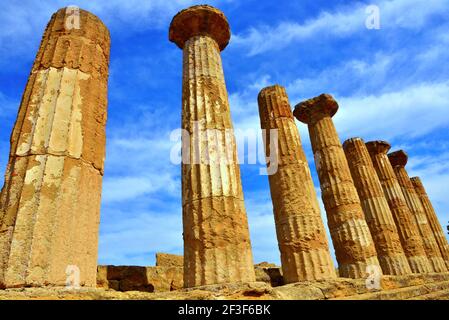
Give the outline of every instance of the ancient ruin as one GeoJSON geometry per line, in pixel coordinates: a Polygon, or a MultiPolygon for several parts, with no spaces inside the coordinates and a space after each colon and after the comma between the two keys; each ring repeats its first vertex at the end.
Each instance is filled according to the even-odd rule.
{"type": "Polygon", "coordinates": [[[178,13],[171,22],[169,36],[170,40],[183,50],[182,128],[188,132],[190,139],[183,138],[183,157],[187,155],[182,165],[182,193],[184,240],[184,287],[231,282],[255,281],[247,218],[245,209],[236,147],[220,53],[227,45],[230,38],[230,29],[226,18],[222,12],[210,6],[202,5],[188,8],[178,13]],[[208,133],[218,138],[214,141],[208,138],[208,133]],[[207,160],[202,157],[203,153],[207,153],[207,160]]]}
{"type": "Polygon", "coordinates": [[[332,119],[338,109],[338,103],[329,94],[323,94],[317,97],[304,101],[296,105],[293,115],[300,121],[307,124],[315,159],[315,164],[318,174],[322,194],[322,198],[328,218],[328,224],[335,250],[335,254],[339,265],[339,272],[341,277],[361,278],[366,276],[367,268],[380,268],[374,244],[360,202],[341,143],[334,125],[332,119]]]}
{"type": "Polygon", "coordinates": [[[0,244],[0,283],[6,287],[65,285],[68,271],[79,275],[80,285],[95,287],[96,281],[97,253],[101,190],[105,152],[105,128],[107,113],[107,87],[110,40],[108,29],[96,16],[82,9],[79,13],[79,25],[72,26],[66,22],[70,17],[69,10],[61,9],[54,14],[48,24],[27,83],[11,138],[11,150],[1,197],[0,244]]]}
{"type": "MultiPolygon", "coordinates": [[[[327,279],[336,277],[323,222],[321,218],[319,206],[310,171],[290,106],[285,88],[278,85],[274,85],[261,90],[258,97],[259,111],[261,126],[265,133],[265,151],[268,158],[277,159],[276,172],[268,175],[272,200],[273,204],[277,237],[280,251],[284,281],[288,283],[309,280],[327,279]],[[276,134],[277,148],[270,149],[270,142],[273,138],[271,134],[276,134]]],[[[273,164],[267,163],[268,168],[273,164]]]]}
{"type": "Polygon", "coordinates": [[[384,193],[395,221],[404,252],[407,258],[413,273],[427,273],[433,270],[427,258],[424,248],[423,242],[421,237],[415,220],[410,210],[407,205],[406,201],[392,166],[388,158],[387,154],[391,147],[388,142],[379,140],[365,143],[369,152],[375,169],[382,186],[384,193]]]}
{"type": "Polygon", "coordinates": [[[407,204],[417,224],[419,232],[422,238],[425,251],[434,272],[447,272],[447,269],[429,223],[427,219],[425,211],[405,168],[408,160],[408,155],[402,150],[401,150],[388,154],[388,157],[392,165],[400,186],[404,195],[407,204]]]}
{"type": "Polygon", "coordinates": [[[332,96],[326,94],[298,103],[292,113],[286,89],[278,84],[260,90],[258,101],[261,128],[265,131],[265,150],[276,231],[282,265],[263,262],[254,265],[234,134],[221,56],[230,39],[230,27],[222,11],[207,5],[198,5],[181,11],[172,18],[168,38],[183,50],[182,99],[182,211],[184,255],[157,253],[155,266],[97,266],[98,233],[102,181],[104,169],[110,39],[108,29],[96,16],[78,8],[69,7],[58,10],[48,23],[25,89],[11,138],[11,147],[3,186],[0,196],[0,299],[316,299],[449,299],[449,244],[420,178],[410,178],[405,168],[408,157],[402,150],[387,155],[391,145],[384,141],[365,142],[360,138],[350,138],[342,145],[332,119],[339,107],[332,96]],[[312,177],[294,117],[307,124],[331,236],[338,265],[339,278],[335,271],[312,177]]]}
{"type": "Polygon", "coordinates": [[[438,245],[443,259],[445,260],[446,266],[449,270],[449,245],[447,241],[443,230],[441,225],[438,220],[436,213],[421,180],[419,177],[412,177],[411,180],[417,194],[420,199],[424,209],[426,216],[438,245]]]}
{"type": "Polygon", "coordinates": [[[345,141],[343,146],[351,172],[365,215],[376,249],[379,262],[384,274],[393,275],[402,275],[412,273],[403,250],[395,223],[387,201],[384,195],[382,187],[365,144],[361,138],[352,138],[345,141]]]}

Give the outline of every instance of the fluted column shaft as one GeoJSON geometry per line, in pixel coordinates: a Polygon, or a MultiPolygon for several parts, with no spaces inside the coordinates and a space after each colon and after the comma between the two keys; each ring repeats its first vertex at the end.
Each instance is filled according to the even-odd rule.
{"type": "MultiPolygon", "coordinates": [[[[319,206],[310,171],[293,116],[285,89],[279,85],[263,88],[258,97],[259,111],[262,128],[265,132],[265,151],[268,158],[277,160],[277,171],[273,174],[269,174],[270,189],[272,198],[278,243],[281,254],[282,267],[284,282],[289,283],[307,280],[327,279],[336,277],[323,222],[321,218],[319,206]],[[278,148],[270,148],[271,136],[275,131],[277,135],[278,148]]],[[[271,162],[266,165],[271,166],[271,162]]]]}
{"type": "Polygon", "coordinates": [[[425,189],[420,178],[418,177],[412,177],[411,181],[417,194],[420,199],[424,209],[428,221],[440,250],[440,252],[446,264],[446,266],[449,270],[449,245],[446,238],[442,227],[439,221],[433,206],[425,189]]]}
{"type": "Polygon", "coordinates": [[[375,266],[380,268],[372,237],[365,219],[358,195],[354,185],[345,155],[336,130],[331,117],[335,114],[338,108],[336,101],[329,95],[321,95],[321,96],[308,100],[297,105],[294,114],[299,120],[308,124],[309,132],[321,189],[323,202],[327,213],[328,224],[335,250],[336,257],[339,264],[339,272],[342,277],[359,278],[365,278],[368,266],[375,266]]]}
{"type": "Polygon", "coordinates": [[[376,249],[378,258],[384,274],[391,275],[402,275],[412,273],[400,241],[398,232],[391,212],[389,208],[388,203],[384,195],[382,187],[364,142],[361,138],[352,138],[345,141],[343,145],[354,182],[359,196],[366,220],[371,232],[376,249]]]}
{"type": "Polygon", "coordinates": [[[215,23],[223,22],[225,18],[221,12],[209,6],[194,6],[179,13],[173,20],[170,29],[171,40],[183,48],[182,128],[189,133],[189,138],[183,137],[183,157],[189,158],[182,165],[182,189],[184,253],[184,283],[185,287],[231,282],[254,281],[255,279],[248,224],[244,203],[237,152],[223,72],[219,44],[215,34],[215,23]],[[176,36],[183,36],[198,26],[205,29],[198,30],[199,34],[190,34],[180,41],[176,36]],[[205,22],[198,24],[198,19],[205,22]]]}
{"type": "Polygon", "coordinates": [[[396,163],[394,159],[394,153],[388,155],[392,165],[408,206],[417,224],[419,232],[423,241],[424,249],[434,272],[446,272],[447,270],[445,263],[441,255],[439,248],[432,231],[422,204],[416,192],[405,168],[405,164],[396,163]]]}
{"type": "Polygon", "coordinates": [[[81,285],[96,287],[97,249],[101,191],[105,150],[105,128],[107,113],[107,85],[110,41],[108,30],[97,17],[80,9],[79,29],[68,29],[66,22],[70,17],[66,9],[61,9],[52,16],[44,35],[25,90],[11,137],[11,148],[2,196],[2,212],[0,224],[0,282],[7,287],[55,285],[65,285],[67,277],[66,270],[69,265],[79,268],[81,285]]]}
{"type": "Polygon", "coordinates": [[[386,199],[395,221],[401,243],[413,273],[427,273],[433,271],[432,267],[426,256],[422,240],[416,223],[408,207],[396,176],[387,155],[390,146],[387,142],[381,141],[373,141],[366,144],[378,177],[381,183],[384,193],[386,199]]]}

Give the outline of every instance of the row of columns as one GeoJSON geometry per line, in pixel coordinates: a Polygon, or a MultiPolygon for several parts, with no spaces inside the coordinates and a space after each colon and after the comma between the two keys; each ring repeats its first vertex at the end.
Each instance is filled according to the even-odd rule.
{"type": "Polygon", "coordinates": [[[322,198],[326,210],[329,229],[332,238],[339,267],[340,276],[356,278],[365,276],[369,266],[380,266],[384,275],[400,275],[412,273],[447,272],[448,244],[429,199],[419,178],[410,179],[405,168],[407,156],[403,150],[387,154],[390,145],[383,141],[374,141],[366,143],[360,138],[350,138],[341,145],[331,117],[338,111],[338,103],[329,95],[324,94],[297,104],[293,113],[298,120],[307,124],[321,188],[322,198]]]}
{"type": "MultiPolygon", "coordinates": [[[[360,138],[349,139],[342,146],[331,117],[338,111],[338,103],[329,95],[324,94],[298,104],[292,114],[286,90],[277,84],[260,90],[258,101],[261,127],[265,132],[265,147],[273,209],[284,278],[287,283],[308,280],[330,279],[336,277],[313,183],[294,117],[308,125],[309,132],[330,232],[339,266],[339,276],[355,278],[365,277],[369,268],[381,268],[384,274],[401,275],[413,272],[447,272],[443,257],[447,255],[447,242],[422,185],[409,179],[403,167],[399,167],[386,156],[390,145],[384,142],[371,142],[367,144],[360,138]],[[271,174],[270,170],[273,165],[278,169],[271,174]],[[278,143],[273,148],[271,144],[273,139],[278,143]],[[413,183],[419,192],[413,192],[413,183]]],[[[246,213],[244,209],[239,169],[236,163],[236,150],[220,53],[228,44],[230,37],[229,23],[223,13],[207,4],[184,9],[174,17],[170,26],[169,39],[183,50],[183,70],[182,127],[190,134],[195,126],[210,136],[223,137],[217,148],[228,147],[225,157],[234,161],[215,164],[192,164],[192,154],[205,149],[215,157],[216,149],[207,140],[183,139],[183,153],[189,155],[189,163],[182,164],[184,241],[184,278],[186,286],[203,285],[223,282],[248,281],[254,279],[251,250],[246,213]]]]}
{"type": "MultiPolygon", "coordinates": [[[[277,170],[268,176],[284,279],[287,283],[310,280],[333,279],[336,275],[312,179],[294,117],[308,125],[309,132],[330,232],[339,266],[339,273],[341,277],[364,278],[369,268],[378,267],[384,274],[401,275],[416,272],[442,272],[447,270],[430,261],[437,250],[425,251],[423,235],[430,230],[424,229],[420,234],[415,215],[410,210],[392,166],[387,179],[393,179],[394,193],[390,195],[388,183],[384,186],[379,178],[373,161],[377,156],[377,149],[370,153],[367,145],[359,138],[350,139],[342,146],[332,119],[338,108],[337,102],[329,95],[325,94],[298,104],[292,114],[286,90],[277,84],[260,90],[258,101],[261,127],[265,132],[265,152],[268,159],[275,159],[277,170]],[[271,144],[273,139],[278,142],[274,149],[271,144]],[[398,196],[402,202],[397,207],[398,196]]],[[[224,164],[220,161],[216,164],[199,164],[183,163],[184,276],[187,286],[204,285],[223,282],[248,281],[254,279],[246,214],[244,210],[239,169],[234,162],[224,164]]],[[[235,160],[236,151],[220,55],[228,43],[230,32],[226,18],[221,12],[211,6],[194,6],[180,12],[174,17],[170,26],[170,39],[184,51],[182,125],[190,134],[195,125],[208,134],[223,136],[226,129],[232,134],[220,140],[230,148],[226,158],[235,160]]],[[[207,139],[199,141],[191,138],[183,142],[183,152],[192,156],[197,148],[216,152],[207,139]]],[[[269,169],[274,163],[266,162],[269,169]]]]}
{"type": "MultiPolygon", "coordinates": [[[[23,97],[11,139],[11,150],[3,188],[0,195],[0,287],[65,285],[68,266],[78,270],[81,286],[95,286],[100,200],[104,158],[108,68],[110,43],[108,30],[96,16],[80,9],[75,16],[64,8],[54,14],[47,27],[23,97]]],[[[294,119],[307,123],[330,233],[334,246],[341,277],[364,278],[369,267],[380,267],[384,274],[398,275],[411,273],[446,272],[449,265],[449,247],[430,201],[419,178],[409,178],[405,168],[407,157],[403,151],[387,155],[390,146],[384,141],[363,142],[360,138],[349,139],[342,146],[332,119],[338,108],[337,102],[328,94],[299,103],[292,112],[285,89],[277,85],[262,89],[258,97],[261,128],[267,130],[265,150],[267,157],[277,159],[277,170],[269,178],[277,234],[285,282],[336,278],[335,272],[312,178],[294,119]],[[279,147],[270,150],[271,134],[275,130],[279,147]]],[[[229,282],[250,282],[255,280],[251,246],[229,105],[220,53],[228,44],[230,37],[229,25],[223,13],[212,6],[202,5],[182,10],[172,19],[168,38],[183,50],[182,128],[190,135],[188,141],[183,138],[182,197],[184,252],[184,282],[186,287],[229,282]],[[223,150],[226,161],[202,162],[201,155],[220,160],[223,150]],[[207,132],[207,139],[198,139],[196,132],[207,132]]]]}

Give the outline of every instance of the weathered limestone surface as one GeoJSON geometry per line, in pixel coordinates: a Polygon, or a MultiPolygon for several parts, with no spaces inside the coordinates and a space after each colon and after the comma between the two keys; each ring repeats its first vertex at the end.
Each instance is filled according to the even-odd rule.
{"type": "Polygon", "coordinates": [[[156,292],[162,292],[178,290],[183,288],[183,271],[182,267],[170,266],[151,266],[147,267],[139,266],[98,266],[97,287],[107,289],[112,289],[118,291],[133,291],[156,292]]]}
{"type": "MultiPolygon", "coordinates": [[[[290,106],[285,88],[275,85],[261,90],[258,97],[259,111],[262,129],[266,130],[265,147],[266,156],[277,160],[277,172],[268,175],[273,206],[278,243],[281,254],[281,262],[285,283],[289,283],[301,281],[335,278],[336,276],[329,250],[329,246],[321,216],[319,206],[310,171],[290,106]],[[278,148],[270,151],[271,130],[277,130],[278,148]],[[275,152],[275,156],[269,154],[275,152]]],[[[273,165],[267,162],[267,166],[273,165]]]]}
{"type": "Polygon", "coordinates": [[[173,267],[183,267],[184,263],[184,257],[181,255],[170,254],[164,253],[158,253],[160,252],[156,253],[156,266],[173,267]]]}
{"type": "Polygon", "coordinates": [[[388,142],[379,140],[365,143],[369,152],[378,177],[380,181],[386,198],[396,224],[402,246],[411,268],[412,272],[417,273],[426,273],[434,271],[425,253],[423,242],[421,237],[415,220],[408,206],[392,166],[388,158],[387,153],[391,147],[388,142]]]}
{"type": "Polygon", "coordinates": [[[420,199],[426,214],[429,223],[440,250],[442,256],[445,261],[447,269],[449,267],[449,245],[446,239],[445,234],[434,209],[432,204],[424,187],[420,178],[418,177],[412,177],[411,180],[416,192],[420,199]]]}
{"type": "Polygon", "coordinates": [[[190,139],[183,138],[182,191],[183,204],[184,252],[184,287],[243,281],[252,282],[255,278],[247,218],[245,209],[235,140],[231,118],[220,53],[226,46],[230,37],[229,25],[223,13],[210,6],[203,5],[191,7],[180,12],[173,18],[170,27],[169,38],[183,50],[182,128],[190,134],[190,139]]]}
{"type": "Polygon", "coordinates": [[[273,287],[284,285],[285,282],[283,277],[282,268],[272,263],[264,262],[260,262],[253,267],[255,268],[256,280],[258,282],[264,282],[269,284],[273,287]]]}
{"type": "Polygon", "coordinates": [[[1,198],[0,231],[0,285],[8,287],[53,285],[64,285],[67,277],[66,272],[67,265],[76,265],[80,270],[81,286],[96,286],[96,276],[98,231],[102,180],[105,149],[105,128],[107,113],[107,85],[110,41],[108,29],[95,15],[80,9],[80,29],[67,29],[65,22],[68,17],[66,9],[61,9],[53,15],[46,29],[21,102],[16,123],[11,136],[11,149],[1,198]]]}
{"type": "Polygon", "coordinates": [[[378,178],[368,151],[362,138],[352,138],[345,141],[343,146],[357,191],[360,198],[362,207],[364,211],[366,220],[372,235],[376,249],[380,265],[384,274],[389,275],[402,275],[412,273],[400,241],[398,232],[391,212],[383,192],[382,186],[378,178]]]}
{"type": "Polygon", "coordinates": [[[338,105],[331,95],[323,94],[317,97],[300,103],[295,107],[294,114],[299,121],[306,123],[308,127],[317,170],[320,182],[323,202],[327,213],[329,227],[335,250],[336,257],[339,264],[339,272],[341,277],[360,278],[365,277],[368,265],[374,268],[380,268],[372,237],[364,216],[359,197],[357,193],[343,149],[331,117],[338,111],[338,105]]]}
{"type": "MultiPolygon", "coordinates": [[[[183,266],[176,266],[165,260],[160,265],[152,266],[115,266],[111,265],[103,266],[98,266],[97,271],[97,288],[109,289],[117,291],[132,291],[155,292],[163,292],[183,289],[183,266]]],[[[257,282],[264,282],[274,287],[284,285],[281,268],[272,263],[262,262],[254,266],[257,282]]],[[[178,258],[181,256],[175,256],[178,258]]]]}
{"type": "Polygon", "coordinates": [[[27,288],[0,290],[0,300],[64,300],[75,300],[79,299],[88,300],[237,300],[328,300],[340,299],[357,300],[404,300],[409,299],[432,300],[449,300],[449,273],[443,273],[439,274],[415,274],[400,276],[383,276],[381,280],[381,290],[371,289],[366,287],[365,279],[347,279],[341,278],[318,281],[294,283],[273,288],[269,284],[261,282],[227,284],[203,286],[166,292],[148,292],[130,291],[122,292],[105,288],[83,288],[76,290],[58,287],[50,288],[27,288]]]}
{"type": "Polygon", "coordinates": [[[424,249],[434,272],[448,272],[445,263],[442,257],[437,243],[429,223],[427,219],[425,211],[419,197],[416,192],[405,168],[408,158],[407,154],[402,150],[401,150],[388,154],[388,157],[392,165],[408,206],[417,223],[418,229],[423,241],[424,249]]]}

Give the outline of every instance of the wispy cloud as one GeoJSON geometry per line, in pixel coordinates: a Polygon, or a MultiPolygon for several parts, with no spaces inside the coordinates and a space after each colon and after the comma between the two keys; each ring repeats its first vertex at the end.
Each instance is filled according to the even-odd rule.
{"type": "Polygon", "coordinates": [[[401,90],[375,95],[344,97],[336,97],[341,107],[334,119],[337,127],[344,138],[354,135],[375,139],[389,139],[407,136],[411,139],[430,133],[434,130],[449,126],[449,81],[440,83],[423,83],[408,87],[401,90]]]}
{"type": "Polygon", "coordinates": [[[251,239],[252,241],[253,253],[255,264],[264,261],[279,263],[280,259],[280,254],[277,244],[273,210],[271,199],[269,193],[252,191],[245,193],[245,205],[247,212],[251,239]]]}
{"type": "Polygon", "coordinates": [[[99,264],[132,265],[154,265],[155,260],[154,256],[156,252],[167,252],[177,254],[182,254],[182,220],[181,209],[168,204],[166,212],[157,212],[153,210],[149,210],[131,213],[123,209],[110,210],[110,214],[114,217],[110,217],[106,223],[102,223],[100,227],[99,260],[99,264]]]}
{"type": "MultiPolygon", "coordinates": [[[[0,53],[2,57],[0,65],[8,66],[8,61],[22,55],[27,55],[29,60],[34,59],[34,54],[29,55],[30,52],[36,52],[42,34],[52,14],[58,9],[75,3],[65,0],[43,1],[24,0],[22,1],[7,1],[3,3],[0,12],[0,20],[3,27],[0,30],[0,53]]],[[[76,5],[97,15],[107,26],[113,32],[119,32],[121,36],[126,38],[136,33],[151,30],[162,30],[168,34],[168,26],[172,17],[180,10],[194,4],[195,0],[149,0],[145,1],[131,0],[125,1],[117,0],[101,1],[79,0],[76,5]]],[[[208,2],[216,6],[233,0],[213,0],[208,2]]]]}
{"type": "MultiPolygon", "coordinates": [[[[356,4],[346,5],[333,12],[322,11],[317,17],[307,20],[303,23],[292,21],[280,21],[277,26],[267,25],[255,26],[240,34],[234,34],[232,40],[234,45],[245,49],[250,56],[274,50],[280,50],[293,43],[307,41],[311,39],[326,41],[328,37],[347,37],[354,34],[367,31],[365,24],[368,14],[366,13],[367,3],[357,2],[356,4]]],[[[414,0],[401,0],[389,1],[385,0],[374,3],[380,10],[381,28],[389,29],[393,28],[418,29],[436,14],[444,16],[448,11],[448,0],[432,0],[428,1],[414,0]]]]}

